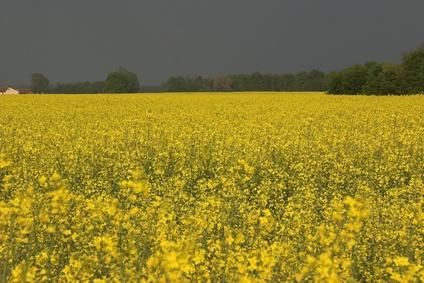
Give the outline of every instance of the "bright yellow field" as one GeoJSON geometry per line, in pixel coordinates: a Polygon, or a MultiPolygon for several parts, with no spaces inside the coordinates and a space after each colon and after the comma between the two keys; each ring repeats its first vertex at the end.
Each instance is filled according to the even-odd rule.
{"type": "Polygon", "coordinates": [[[424,277],[424,96],[396,97],[364,97],[330,96],[322,94],[241,93],[232,94],[80,95],[0,96],[0,204],[0,282],[45,281],[49,278],[61,282],[145,282],[240,282],[314,281],[319,282],[420,282],[424,277]]]}

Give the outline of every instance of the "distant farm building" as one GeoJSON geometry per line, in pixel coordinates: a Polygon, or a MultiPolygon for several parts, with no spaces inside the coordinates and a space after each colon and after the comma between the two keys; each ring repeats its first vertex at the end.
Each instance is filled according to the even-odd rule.
{"type": "Polygon", "coordinates": [[[29,89],[20,89],[8,87],[6,88],[0,88],[0,95],[9,94],[32,94],[32,91],[29,89]]]}

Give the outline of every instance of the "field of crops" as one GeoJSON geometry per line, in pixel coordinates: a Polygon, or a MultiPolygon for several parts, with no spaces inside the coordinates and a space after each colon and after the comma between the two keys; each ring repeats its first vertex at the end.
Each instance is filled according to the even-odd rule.
{"type": "Polygon", "coordinates": [[[68,95],[0,96],[0,282],[46,281],[81,282],[266,282],[293,281],[334,282],[420,282],[424,277],[424,96],[394,97],[329,96],[321,93],[286,94],[270,93],[232,94],[68,95]]]}

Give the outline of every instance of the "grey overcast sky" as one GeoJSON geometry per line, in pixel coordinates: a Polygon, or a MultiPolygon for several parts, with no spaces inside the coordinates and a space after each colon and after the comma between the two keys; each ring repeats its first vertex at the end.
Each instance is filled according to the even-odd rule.
{"type": "Polygon", "coordinates": [[[254,72],[279,73],[295,72],[316,68],[326,71],[339,69],[352,64],[372,60],[399,63],[403,54],[424,42],[424,0],[207,0],[0,0],[0,85],[27,83],[32,72],[42,72],[53,82],[69,82],[87,80],[103,80],[109,72],[121,67],[137,72],[142,84],[158,84],[171,75],[211,75],[254,72]]]}

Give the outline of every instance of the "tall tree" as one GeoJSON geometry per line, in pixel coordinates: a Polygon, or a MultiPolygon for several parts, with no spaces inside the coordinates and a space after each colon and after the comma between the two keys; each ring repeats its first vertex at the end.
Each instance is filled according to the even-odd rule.
{"type": "Polygon", "coordinates": [[[50,82],[47,78],[47,77],[40,73],[33,73],[31,76],[31,88],[34,93],[43,93],[47,91],[49,87],[50,82]]]}
{"type": "Polygon", "coordinates": [[[113,72],[108,75],[105,84],[106,92],[113,93],[135,93],[139,91],[140,87],[138,78],[136,74],[126,70],[126,69],[121,68],[117,71],[113,72]]]}
{"type": "Polygon", "coordinates": [[[405,81],[407,87],[406,91],[410,93],[424,93],[424,46],[404,56],[403,61],[403,73],[405,81]]]}

